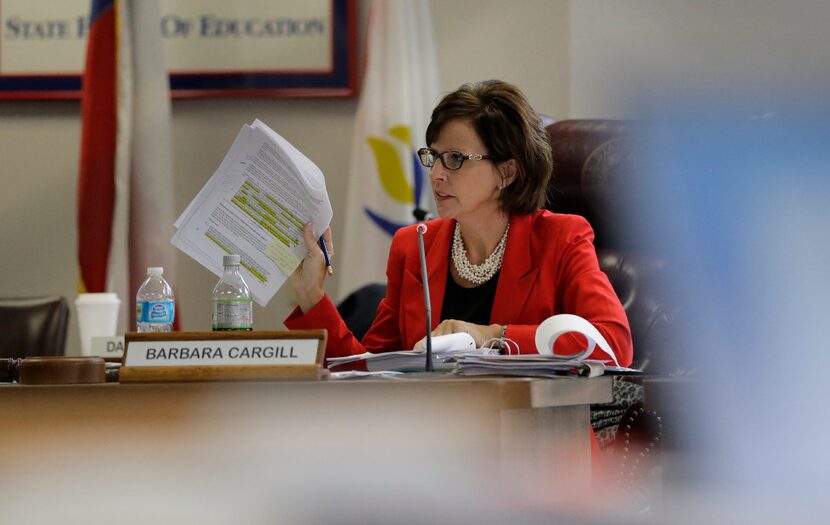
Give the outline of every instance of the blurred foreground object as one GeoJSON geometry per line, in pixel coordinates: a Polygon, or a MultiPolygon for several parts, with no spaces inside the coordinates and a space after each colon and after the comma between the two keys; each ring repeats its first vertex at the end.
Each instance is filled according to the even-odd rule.
{"type": "Polygon", "coordinates": [[[830,279],[826,267],[830,254],[828,203],[830,199],[830,108],[798,108],[795,102],[772,103],[761,111],[736,102],[719,103],[709,94],[682,108],[668,100],[669,111],[659,111],[645,139],[649,149],[636,176],[645,180],[626,199],[634,230],[644,230],[657,251],[665,255],[673,295],[687,307],[674,325],[672,349],[688,369],[699,371],[692,382],[646,385],[646,404],[668,414],[661,514],[681,523],[825,523],[830,506],[823,494],[830,483],[830,457],[826,452],[825,400],[830,396],[830,386],[824,376],[830,362],[824,328],[829,318],[830,279]]]}
{"type": "Polygon", "coordinates": [[[226,383],[64,386],[0,386],[0,415],[5,423],[0,446],[17,452],[0,458],[0,504],[9,523],[53,523],[58,517],[66,522],[103,523],[187,522],[192,523],[503,523],[524,515],[586,512],[590,497],[589,404],[610,398],[610,378],[584,380],[466,379],[420,379],[271,383],[226,383]],[[43,493],[50,494],[50,506],[36,503],[43,493]]]}

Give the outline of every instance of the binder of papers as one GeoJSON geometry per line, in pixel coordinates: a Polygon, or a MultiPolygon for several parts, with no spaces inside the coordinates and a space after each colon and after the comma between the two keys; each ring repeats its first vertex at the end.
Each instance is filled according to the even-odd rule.
{"type": "Polygon", "coordinates": [[[455,372],[460,375],[471,376],[499,375],[504,376],[549,377],[568,375],[591,377],[602,375],[607,372],[620,373],[638,373],[639,371],[630,368],[620,367],[611,347],[597,329],[584,318],[570,314],[560,314],[551,317],[542,322],[537,329],[535,339],[537,354],[482,356],[465,356],[457,360],[455,372]],[[583,336],[587,342],[586,348],[577,354],[569,355],[554,355],[553,351],[556,339],[565,333],[577,333],[583,336]],[[610,359],[604,361],[587,358],[597,348],[610,359]]]}
{"type": "Polygon", "coordinates": [[[465,376],[480,376],[493,375],[539,377],[553,377],[565,375],[575,375],[589,377],[602,376],[606,368],[602,362],[594,360],[573,360],[556,357],[530,354],[530,355],[506,355],[479,357],[473,356],[461,357],[456,364],[456,373],[465,376]]]}
{"type": "MultiPolygon", "coordinates": [[[[567,314],[560,314],[547,319],[537,329],[536,342],[538,354],[501,355],[497,348],[458,348],[434,352],[434,366],[435,370],[452,371],[461,376],[514,376],[537,377],[576,376],[593,377],[609,373],[619,374],[640,373],[638,370],[619,366],[611,348],[599,332],[586,320],[578,316],[567,314]],[[556,339],[563,334],[573,332],[581,333],[588,343],[585,349],[577,354],[561,356],[552,353],[556,339]],[[597,347],[610,358],[605,361],[588,358],[597,347]]],[[[334,369],[363,362],[370,375],[384,371],[406,372],[424,370],[425,350],[411,350],[376,353],[367,352],[363,354],[327,359],[329,368],[334,369]]],[[[515,346],[504,346],[515,350],[515,346]]]]}
{"type": "MultiPolygon", "coordinates": [[[[425,364],[425,350],[410,350],[408,351],[397,351],[377,353],[368,352],[361,354],[343,357],[327,359],[329,369],[339,367],[364,361],[369,372],[386,371],[423,371],[425,364]]],[[[435,370],[444,370],[449,371],[454,369],[456,360],[465,357],[478,357],[497,354],[499,350],[487,348],[479,349],[464,349],[433,351],[433,365],[435,370]]]]}

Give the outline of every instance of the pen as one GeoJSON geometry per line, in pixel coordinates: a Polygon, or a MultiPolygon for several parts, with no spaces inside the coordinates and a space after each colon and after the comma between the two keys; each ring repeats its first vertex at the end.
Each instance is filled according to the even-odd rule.
{"type": "Polygon", "coordinates": [[[327,250],[324,240],[323,235],[319,239],[319,244],[325,258],[326,270],[329,275],[333,275],[333,269],[327,250]]]}

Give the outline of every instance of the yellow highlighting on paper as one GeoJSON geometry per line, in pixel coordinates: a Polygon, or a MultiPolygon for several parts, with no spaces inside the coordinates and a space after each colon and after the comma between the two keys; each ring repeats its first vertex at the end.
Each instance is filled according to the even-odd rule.
{"type": "Polygon", "coordinates": [[[279,240],[275,240],[266,247],[265,254],[267,257],[276,263],[286,276],[290,276],[301,262],[301,259],[295,255],[293,251],[285,244],[279,240]]]}

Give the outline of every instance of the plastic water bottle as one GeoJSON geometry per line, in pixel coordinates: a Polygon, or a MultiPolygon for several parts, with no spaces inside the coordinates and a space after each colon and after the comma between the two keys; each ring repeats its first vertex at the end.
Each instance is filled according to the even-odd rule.
{"type": "Polygon", "coordinates": [[[171,332],[175,315],[175,304],[174,295],[171,287],[163,277],[163,267],[149,267],[147,271],[147,277],[138,290],[136,297],[136,320],[138,332],[171,332]]]}
{"type": "Polygon", "coordinates": [[[212,329],[216,331],[253,330],[253,311],[250,291],[239,270],[240,260],[240,255],[224,255],[223,260],[224,271],[222,277],[214,288],[212,295],[213,310],[212,319],[212,329]]]}

